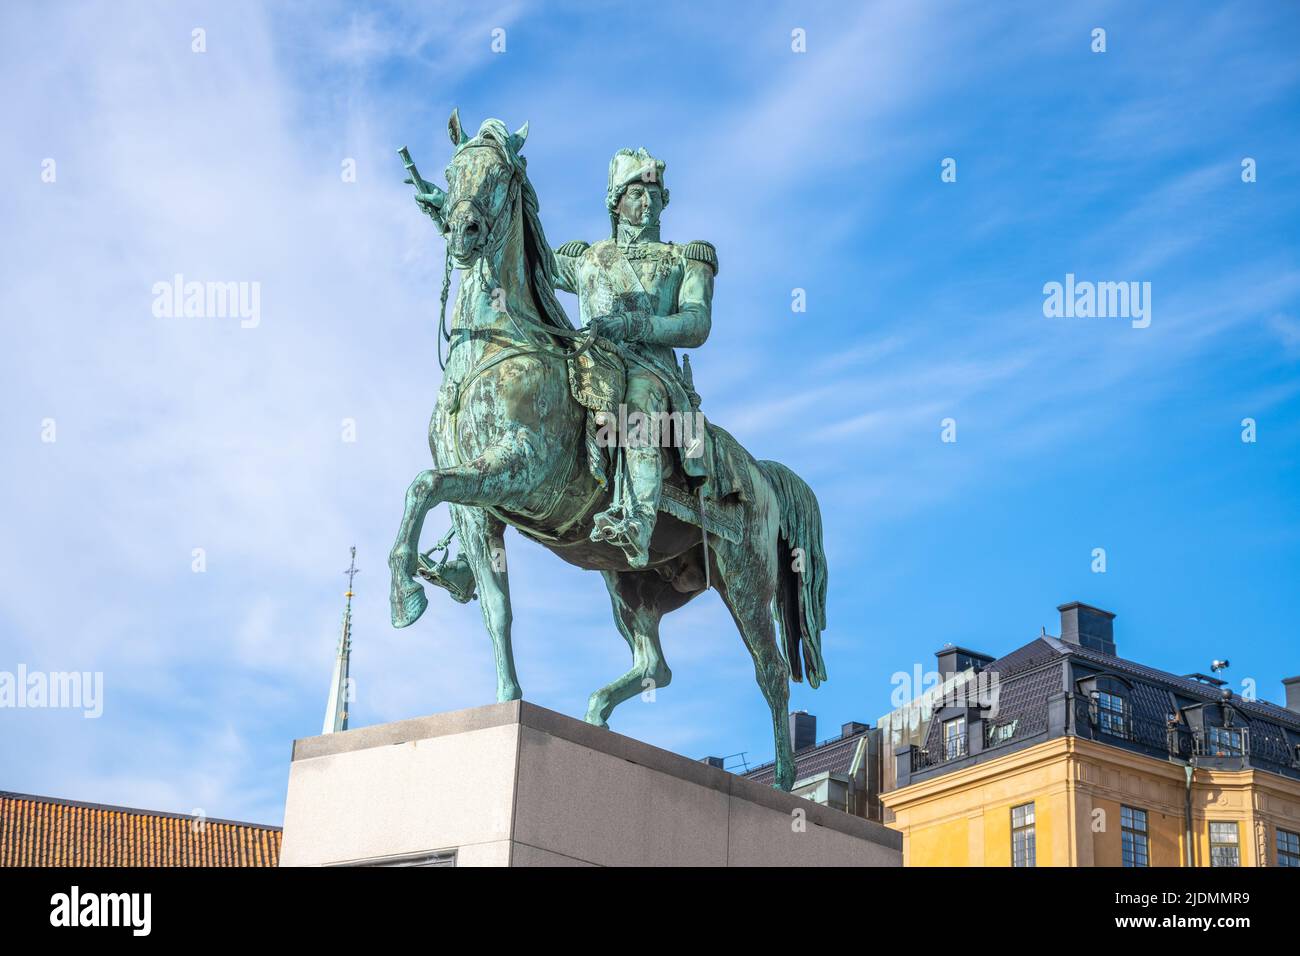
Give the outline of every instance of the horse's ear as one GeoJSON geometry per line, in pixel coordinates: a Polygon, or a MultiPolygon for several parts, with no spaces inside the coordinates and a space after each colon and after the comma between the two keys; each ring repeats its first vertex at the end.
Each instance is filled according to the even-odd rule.
{"type": "Polygon", "coordinates": [[[529,130],[529,123],[526,121],[521,127],[510,136],[511,141],[510,146],[517,155],[522,148],[527,138],[529,130]]]}
{"type": "Polygon", "coordinates": [[[457,108],[454,107],[448,122],[448,133],[453,146],[459,147],[469,140],[462,127],[457,108]]]}

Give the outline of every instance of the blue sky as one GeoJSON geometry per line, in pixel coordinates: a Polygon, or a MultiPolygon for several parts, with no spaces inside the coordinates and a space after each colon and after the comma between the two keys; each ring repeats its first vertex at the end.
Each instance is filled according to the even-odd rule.
{"type": "MultiPolygon", "coordinates": [[[[350,544],[358,546],[354,726],[487,703],[495,691],[490,651],[477,609],[438,599],[414,629],[389,628],[385,563],[409,479],[427,464],[425,429],[438,382],[434,336],[442,243],[413,207],[394,149],[407,144],[427,177],[446,165],[445,119],[454,105],[472,129],[488,115],[532,126],[525,152],[552,243],[605,236],[604,175],[617,147],[644,145],[667,161],[666,238],[712,240],[721,259],[711,340],[691,356],[705,411],[761,457],[783,460],[809,481],[822,501],[830,566],[827,685],[793,688],[792,704],[819,715],[821,736],[889,710],[892,673],[929,665],[945,641],[998,655],[1057,625],[1056,605],[1077,598],[1114,611],[1120,653],[1182,674],[1230,657],[1229,678],[1278,701],[1281,678],[1300,673],[1300,502],[1299,13],[1293,4],[767,4],[738,16],[725,4],[215,4],[6,4],[0,20],[4,137],[0,144],[0,294],[4,325],[0,670],[102,671],[105,713],[0,708],[0,789],[278,823],[291,740],[320,730],[350,544]],[[1082,280],[1151,282],[1153,322],[1043,316],[1043,286],[1070,273],[1082,280]],[[151,287],[179,272],[192,279],[260,283],[261,320],[155,318],[151,287]],[[940,442],[940,421],[956,419],[957,442],[940,442]],[[957,160],[957,182],[940,182],[943,158],[957,160]],[[1243,158],[1257,161],[1258,182],[1241,182],[1243,158]],[[790,311],[794,288],[806,289],[807,312],[790,311]],[[1240,440],[1245,417],[1257,420],[1258,441],[1240,440]],[[206,30],[206,53],[191,52],[193,28],[206,30]],[[791,52],[794,28],[806,30],[807,53],[791,52]],[[1106,53],[1090,51],[1095,27],[1106,29],[1106,53]],[[1093,548],[1106,549],[1106,573],[1092,572],[1093,548]],[[192,572],[192,549],[204,548],[208,570],[192,572]],[[491,52],[493,29],[505,29],[506,52],[491,52]],[[356,421],[356,442],[341,440],[342,419],[356,421]]],[[[614,729],[684,753],[771,756],[766,713],[747,654],[720,602],[712,595],[665,619],[664,646],[675,680],[651,705],[632,700],[614,714],[614,729]]],[[[580,717],[589,693],[627,667],[601,582],[510,536],[518,668],[528,700],[580,717]]],[[[425,541],[446,528],[439,510],[425,541]]]]}

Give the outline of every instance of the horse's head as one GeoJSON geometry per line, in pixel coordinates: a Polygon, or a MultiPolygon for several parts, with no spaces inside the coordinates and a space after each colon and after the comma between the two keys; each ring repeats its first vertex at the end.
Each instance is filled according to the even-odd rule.
{"type": "Polygon", "coordinates": [[[503,245],[509,232],[512,207],[525,174],[526,162],[520,154],[529,129],[526,122],[516,133],[509,133],[504,123],[496,119],[485,119],[475,137],[467,137],[462,128],[457,110],[452,111],[447,129],[455,150],[445,172],[448,188],[442,211],[445,234],[452,259],[458,268],[465,269],[472,266],[485,254],[503,245]]]}

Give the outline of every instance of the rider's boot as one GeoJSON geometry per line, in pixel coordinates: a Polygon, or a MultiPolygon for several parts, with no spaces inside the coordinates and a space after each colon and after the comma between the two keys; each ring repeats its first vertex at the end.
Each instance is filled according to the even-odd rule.
{"type": "Polygon", "coordinates": [[[649,563],[649,547],[656,521],[661,492],[662,464],[660,449],[654,445],[641,445],[626,448],[628,471],[628,485],[625,491],[628,497],[627,516],[611,540],[626,554],[631,567],[643,568],[649,563]]]}
{"type": "MultiPolygon", "coordinates": [[[[649,548],[656,522],[661,493],[663,463],[662,452],[663,437],[654,427],[649,430],[633,427],[628,434],[619,436],[626,473],[618,498],[607,511],[594,518],[591,539],[612,544],[624,552],[631,568],[645,568],[649,562],[649,548]]],[[[630,372],[625,400],[631,411],[657,417],[655,410],[668,407],[668,395],[654,374],[630,372]]]]}

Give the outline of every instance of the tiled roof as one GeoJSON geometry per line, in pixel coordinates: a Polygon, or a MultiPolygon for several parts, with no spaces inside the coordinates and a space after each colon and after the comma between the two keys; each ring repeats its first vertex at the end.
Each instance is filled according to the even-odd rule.
{"type": "MultiPolygon", "coordinates": [[[[1061,690],[1059,672],[1042,665],[1068,657],[1133,679],[1133,707],[1136,716],[1161,723],[1174,706],[1171,692],[1186,701],[1213,703],[1223,699],[1219,689],[1194,680],[1044,634],[987,665],[983,670],[999,675],[998,724],[1016,723],[1016,737],[1026,736],[1046,730],[1046,706],[1048,697],[1061,690]]],[[[1271,702],[1246,699],[1234,693],[1231,704],[1247,717],[1253,736],[1274,762],[1290,764],[1291,746],[1282,728],[1300,733],[1300,716],[1271,702]]],[[[935,753],[942,744],[943,728],[937,722],[930,725],[924,746],[935,753]]]]}
{"type": "MultiPolygon", "coordinates": [[[[1102,653],[1089,648],[1066,644],[1054,638],[1048,638],[1060,651],[1102,666],[1168,686],[1180,694],[1209,703],[1221,700],[1222,696],[1218,689],[1197,680],[1163,671],[1140,663],[1102,653]]],[[[1271,702],[1257,699],[1251,700],[1234,693],[1231,700],[1234,707],[1269,722],[1281,724],[1295,730],[1300,730],[1300,715],[1271,702]]]]}
{"type": "MultiPolygon", "coordinates": [[[[859,742],[866,735],[865,731],[839,738],[803,750],[795,754],[797,768],[796,775],[798,781],[815,775],[828,772],[835,774],[847,775],[859,742]]],[[[743,776],[764,784],[774,783],[775,764],[771,763],[747,772],[743,776]]]]}
{"type": "Polygon", "coordinates": [[[1043,635],[985,666],[982,670],[998,674],[1000,679],[1005,679],[1061,655],[1060,644],[1049,636],[1043,635]]]}
{"type": "Polygon", "coordinates": [[[200,826],[192,816],[101,805],[0,791],[0,866],[146,866],[277,867],[281,843],[281,828],[207,818],[200,826]]]}
{"type": "MultiPolygon", "coordinates": [[[[1069,644],[1056,637],[1045,634],[988,665],[984,670],[996,672],[1004,680],[1054,657],[1070,656],[1164,686],[1182,695],[1206,702],[1216,702],[1222,698],[1219,690],[1200,681],[1079,645],[1069,644]]],[[[1300,715],[1272,702],[1258,699],[1249,700],[1235,693],[1232,699],[1233,706],[1258,718],[1300,730],[1300,715]]],[[[1162,716],[1166,709],[1163,702],[1158,709],[1162,716]]]]}

